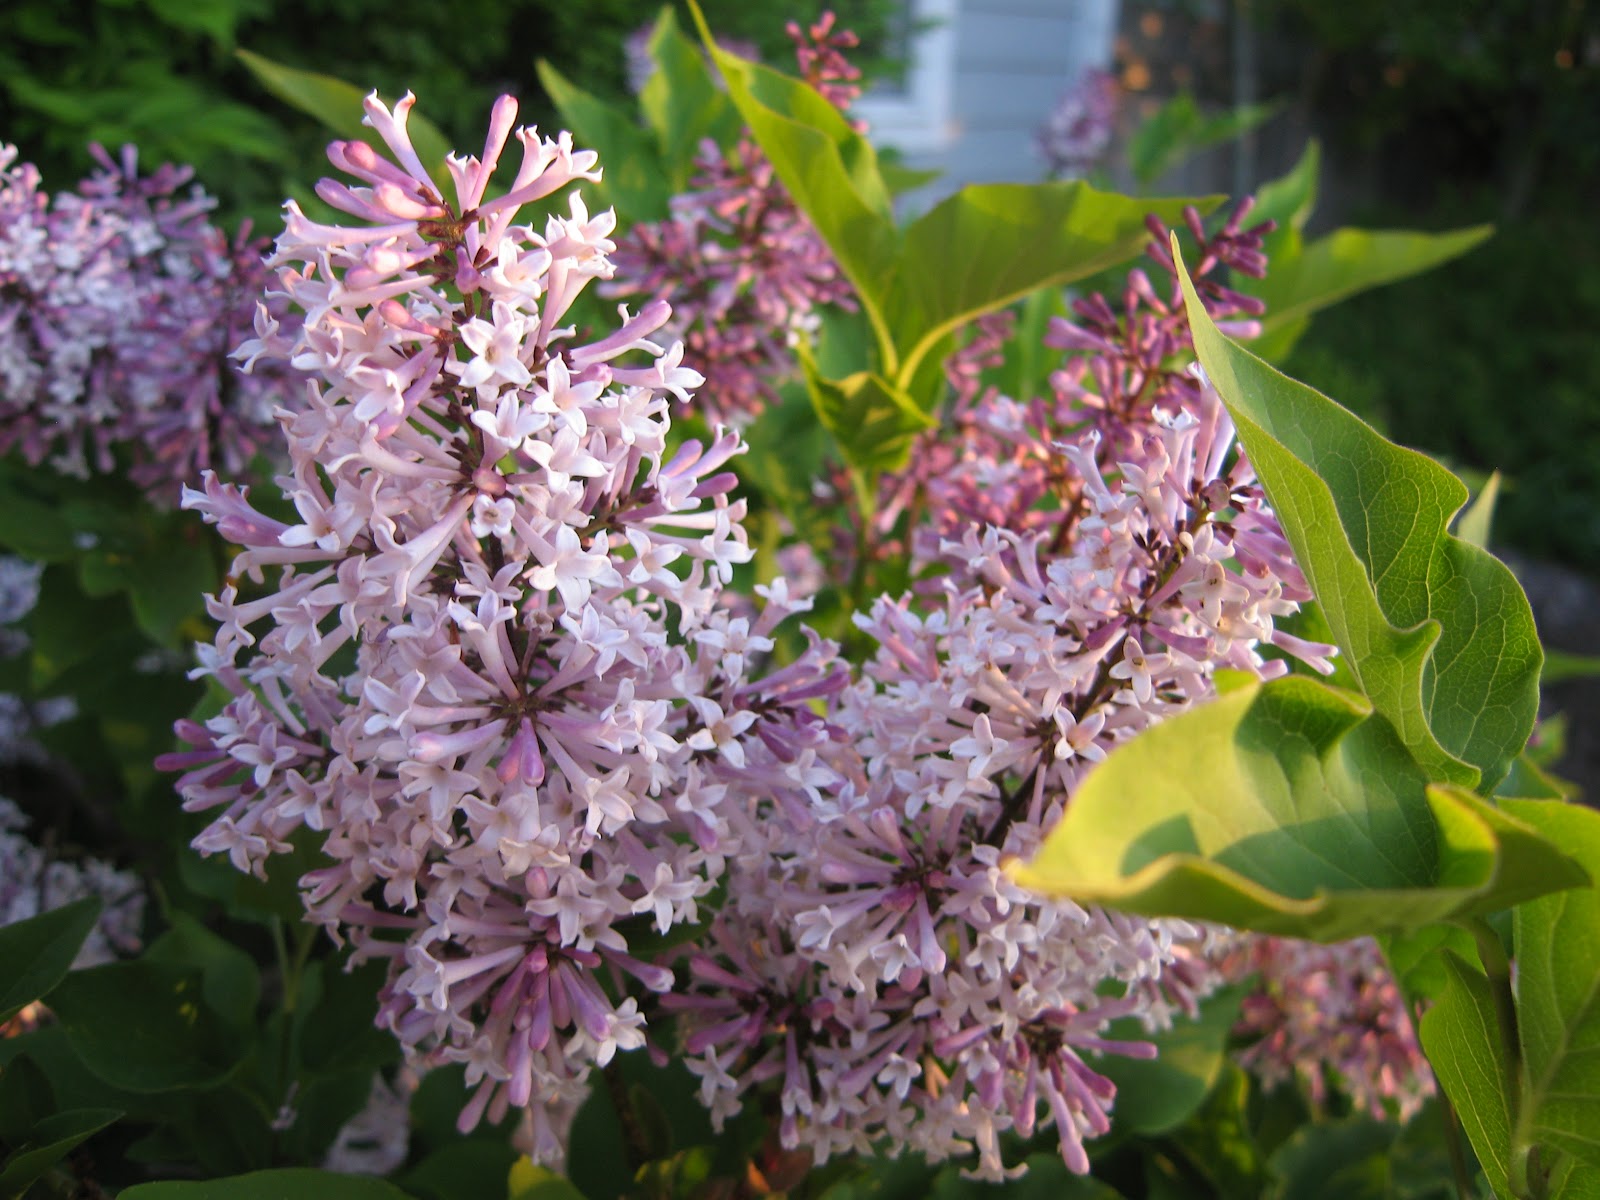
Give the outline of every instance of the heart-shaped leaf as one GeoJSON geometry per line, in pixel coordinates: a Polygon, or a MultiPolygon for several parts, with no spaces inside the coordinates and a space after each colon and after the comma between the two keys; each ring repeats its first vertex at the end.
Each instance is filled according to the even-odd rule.
{"type": "Polygon", "coordinates": [[[1433,460],[1390,443],[1364,422],[1307,386],[1290,379],[1221,334],[1206,312],[1178,258],[1197,355],[1228,410],[1348,665],[1378,712],[1389,719],[1412,754],[1433,777],[1490,792],[1529,739],[1537,709],[1541,653],[1528,601],[1510,571],[1491,555],[1447,533],[1451,519],[1467,500],[1466,486],[1433,460]]]}
{"type": "Polygon", "coordinates": [[[1532,896],[1588,883],[1585,871],[1528,826],[1459,787],[1431,783],[1389,724],[1358,695],[1295,676],[1248,685],[1155,726],[1117,748],[1083,780],[1064,816],[1031,863],[1011,867],[1023,886],[1148,915],[1181,916],[1326,942],[1392,930],[1412,929],[1454,916],[1503,908],[1532,896]]]}

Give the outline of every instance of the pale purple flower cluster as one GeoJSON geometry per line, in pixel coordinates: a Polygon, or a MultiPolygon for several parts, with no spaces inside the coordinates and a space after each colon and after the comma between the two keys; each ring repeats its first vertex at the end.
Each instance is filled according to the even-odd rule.
{"type": "MultiPolygon", "coordinates": [[[[852,293],[829,249],[777,179],[772,164],[752,138],[745,134],[729,152],[707,140],[696,162],[697,172],[688,191],[672,199],[673,216],[662,222],[637,224],[618,244],[615,260],[620,278],[607,291],[616,296],[647,295],[672,302],[671,335],[684,341],[686,358],[704,372],[705,383],[694,399],[694,409],[710,423],[745,424],[777,398],[776,384],[795,375],[792,340],[812,333],[822,306],[853,307],[852,293]]],[[[789,25],[803,74],[824,96],[843,110],[856,97],[859,73],[841,53],[856,44],[853,33],[834,31],[831,13],[807,30],[789,25]]]]}
{"type": "Polygon", "coordinates": [[[45,195],[37,169],[17,160],[17,149],[0,145],[0,451],[18,450],[33,465],[49,459],[57,469],[76,475],[122,469],[162,507],[176,501],[179,484],[213,467],[237,474],[270,439],[274,409],[289,400],[299,386],[281,365],[246,376],[227,356],[250,329],[268,274],[246,229],[231,241],[206,218],[215,202],[198,188],[181,195],[192,171],[169,165],[141,178],[132,146],[116,159],[94,146],[100,168],[74,192],[45,195]]]}
{"type": "Polygon", "coordinates": [[[51,853],[27,837],[28,819],[12,800],[0,796],[0,927],[22,921],[81,899],[98,898],[103,904],[101,916],[89,933],[74,962],[74,968],[91,967],[140,950],[145,901],[144,887],[137,875],[96,857],[69,859],[51,853]]]}
{"type": "Polygon", "coordinates": [[[1354,1106],[1376,1118],[1408,1120],[1437,1089],[1419,1042],[1406,1001],[1376,942],[1369,938],[1324,946],[1287,938],[1251,938],[1223,960],[1223,970],[1234,978],[1258,975],[1259,985],[1245,1001],[1234,1035],[1249,1041],[1237,1057],[1268,1089],[1297,1080],[1320,1108],[1329,1099],[1330,1086],[1346,1095],[1354,1106]]]}
{"type": "Polygon", "coordinates": [[[1037,134],[1037,146],[1047,165],[1047,173],[1054,178],[1077,178],[1085,175],[1101,161],[1111,141],[1115,126],[1119,97],[1119,88],[1115,75],[1105,70],[1092,68],[1083,72],[1075,82],[1064,91],[1037,134]]]}
{"type": "MultiPolygon", "coordinates": [[[[563,325],[583,288],[612,276],[612,215],[590,216],[577,196],[541,229],[516,223],[519,207],[597,173],[593,154],[517,129],[523,162],[502,195],[486,198],[517,110],[500,100],[481,158],[448,158],[449,200],[406,136],[409,96],[392,111],[370,98],[367,117],[395,161],[363,143],[334,143],[329,157],[360,186],[324,181],[318,195],[362,224],[316,225],[292,205],[274,256],[282,295],[307,315],[292,335],[264,309],[245,357],[288,362],[316,380],[284,423],[292,469],[279,481],[300,522],[275,521],[214,475],[184,499],[243,549],[210,611],[221,627],[198,668],[234,697],[215,718],[178,729],[193,750],[167,756],[188,809],[214,815],[195,845],[257,872],[309,829],[329,862],[301,879],[310,919],[391,967],[380,1016],[421,1064],[463,1062],[474,1091],[462,1124],[527,1107],[531,1153],[553,1162],[590,1069],[645,1043],[655,1016],[670,1011],[712,1116],[723,1121],[758,1091],[777,1105],[782,1142],[816,1156],[894,1146],[941,1158],[974,1154],[985,1178],[1009,1176],[1000,1138],[1052,1128],[1072,1169],[1088,1169],[1084,1141],[1108,1130],[1115,1089],[1093,1066],[1098,1054],[1149,1055],[1150,1044],[1109,1039],[1106,1024],[1122,1016],[1159,1030],[1220,982],[1218,932],[1116,915],[1021,892],[1003,862],[1036,849],[1085,771],[1116,743],[1210,695],[1218,667],[1281,674],[1267,644],[1323,667],[1331,648],[1288,638],[1276,623],[1309,594],[1214,392],[1164,361],[1188,346],[1174,302],[1131,282],[1123,318],[1093,297],[1050,340],[1069,351],[1050,400],[1013,401],[964,377],[958,414],[885,489],[884,521],[901,520],[922,587],[856,616],[878,649],[855,679],[818,636],[784,666],[773,653],[778,622],[808,607],[785,580],[758,589],[759,607],[722,592],[749,554],[728,463],[743,447],[730,433],[668,449],[668,404],[703,382],[660,337],[671,311],[656,298],[603,334],[563,325]],[[675,977],[671,948],[691,925],[704,926],[675,977]]],[[[1236,217],[1201,252],[1202,272],[1260,255],[1236,217]]],[[[1207,281],[1207,302],[1224,315],[1242,302],[1207,281]]]]}
{"type": "Polygon", "coordinates": [[[595,154],[514,126],[516,102],[498,101],[481,158],[447,158],[450,199],[417,156],[406,130],[409,95],[391,111],[370,97],[366,114],[394,161],[362,142],[335,142],[329,158],[358,185],[323,180],[317,194],[355,223],[318,225],[291,203],[273,258],[283,294],[307,316],[292,337],[264,311],[247,357],[286,360],[316,380],[284,427],[292,470],[278,481],[300,520],[283,524],[213,475],[183,499],[243,549],[209,611],[220,626],[199,667],[234,697],[215,718],[178,727],[193,750],[166,756],[188,809],[214,814],[195,846],[261,873],[300,828],[315,832],[330,863],[301,879],[310,920],[392,966],[380,1016],[422,1064],[463,1061],[475,1093],[462,1125],[533,1104],[535,1153],[550,1160],[589,1070],[646,1038],[641,999],[672,987],[673,972],[634,953],[704,915],[701,908],[758,819],[752,795],[806,776],[806,746],[825,736],[810,704],[845,685],[823,646],[756,683],[776,622],[801,606],[778,584],[749,617],[717,603],[735,566],[750,559],[727,461],[744,448],[733,433],[668,449],[668,395],[686,398],[702,377],[682,364],[682,345],[653,342],[671,314],[661,300],[621,314],[615,331],[580,334],[564,320],[588,283],[611,276],[613,214],[589,215],[579,195],[540,229],[517,222],[520,207],[598,173],[595,154]],[[513,135],[522,163],[498,195],[488,185],[513,135]]]}

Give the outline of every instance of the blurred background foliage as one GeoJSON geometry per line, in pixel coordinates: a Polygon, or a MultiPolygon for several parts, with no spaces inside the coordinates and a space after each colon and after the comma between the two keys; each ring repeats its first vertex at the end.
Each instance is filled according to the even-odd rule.
{"type": "MultiPolygon", "coordinates": [[[[0,7],[0,140],[16,143],[39,168],[52,191],[71,186],[89,170],[88,143],[137,143],[146,162],[185,161],[219,200],[223,225],[248,217],[270,232],[284,195],[306,196],[323,169],[326,134],[320,125],[269,96],[233,54],[240,47],[281,63],[358,82],[392,99],[410,89],[425,99],[428,114],[457,145],[480,139],[482,119],[494,97],[509,91],[520,98],[523,122],[550,128],[555,114],[534,73],[537,58],[556,61],[568,77],[600,96],[620,99],[628,94],[626,38],[654,21],[662,0],[452,0],[146,0],[6,0],[0,7]]],[[[896,0],[787,0],[780,10],[737,0],[707,0],[703,7],[721,36],[754,45],[768,59],[788,63],[792,52],[784,31],[785,20],[810,20],[829,7],[864,39],[860,64],[869,71],[884,68],[903,41],[896,0]]]]}
{"type": "MultiPolygon", "coordinates": [[[[1600,6],[1592,0],[1349,0],[1161,0],[1128,6],[1124,14],[1155,11],[1232,23],[1251,20],[1261,39],[1259,96],[1288,99],[1325,143],[1327,200],[1314,223],[1442,229],[1490,220],[1499,230],[1488,244],[1449,268],[1362,297],[1325,314],[1286,366],[1407,441],[1469,470],[1503,469],[1509,478],[1496,536],[1526,552],[1600,574],[1600,338],[1600,262],[1590,220],[1600,183],[1600,6]]],[[[138,143],[147,162],[187,161],[219,200],[223,225],[248,217],[270,232],[284,195],[307,196],[321,169],[325,130],[268,95],[233,55],[241,47],[282,63],[374,86],[391,98],[409,88],[426,97],[428,111],[451,139],[471,141],[492,97],[508,89],[522,98],[524,119],[549,127],[556,119],[533,68],[544,57],[591,94],[620,100],[628,92],[625,40],[658,12],[658,0],[272,0],[7,0],[0,8],[0,139],[18,144],[54,190],[70,186],[88,170],[86,143],[138,143]]],[[[755,44],[770,61],[788,62],[784,19],[814,17],[826,0],[792,0],[779,9],[732,0],[706,0],[709,21],[723,36],[755,44]]],[[[842,23],[863,35],[868,75],[891,65],[906,43],[905,5],[897,0],[835,0],[842,23]]]]}

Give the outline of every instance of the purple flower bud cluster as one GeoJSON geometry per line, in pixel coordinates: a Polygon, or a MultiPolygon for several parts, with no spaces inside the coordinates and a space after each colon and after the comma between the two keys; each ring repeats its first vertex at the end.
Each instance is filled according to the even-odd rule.
{"type": "MultiPolygon", "coordinates": [[[[776,383],[794,376],[793,340],[809,334],[817,323],[816,309],[830,304],[853,309],[852,293],[829,250],[778,180],[771,163],[752,138],[745,134],[727,154],[709,140],[702,148],[689,189],[672,200],[673,216],[662,222],[638,224],[619,241],[615,257],[619,278],[606,290],[616,296],[646,295],[669,300],[674,308],[670,334],[684,341],[686,358],[705,373],[693,406],[708,421],[744,425],[777,397],[776,383]]],[[[788,26],[804,77],[841,110],[859,94],[859,72],[842,53],[857,44],[853,34],[834,30],[832,13],[808,29],[788,26]]]]}
{"type": "Polygon", "coordinates": [[[1092,68],[1087,70],[1063,93],[1039,130],[1036,139],[1038,149],[1046,163],[1047,172],[1051,178],[1076,178],[1084,176],[1100,162],[1110,144],[1116,120],[1120,92],[1116,78],[1111,72],[1092,68]]]}
{"type": "Polygon", "coordinates": [[[1232,977],[1259,976],[1259,986],[1245,1001],[1234,1035],[1248,1041],[1237,1057],[1269,1089],[1292,1080],[1299,1082],[1319,1108],[1329,1099],[1330,1083],[1358,1108],[1378,1119],[1408,1120],[1437,1089],[1419,1042],[1406,1002],[1376,943],[1370,938],[1329,945],[1266,937],[1249,939],[1222,961],[1223,970],[1232,977]]]}
{"type": "MultiPolygon", "coordinates": [[[[213,467],[237,474],[272,437],[273,412],[299,389],[290,370],[280,364],[247,376],[227,356],[249,329],[269,276],[246,229],[231,241],[206,218],[215,202],[198,188],[179,194],[193,172],[169,165],[141,178],[132,146],[117,159],[93,146],[100,168],[75,191],[46,196],[36,168],[18,161],[15,147],[0,145],[0,451],[18,450],[32,465],[49,459],[58,470],[79,476],[121,468],[162,507],[172,506],[180,484],[213,467]]],[[[285,321],[283,302],[274,300],[274,314],[285,321]]]]}

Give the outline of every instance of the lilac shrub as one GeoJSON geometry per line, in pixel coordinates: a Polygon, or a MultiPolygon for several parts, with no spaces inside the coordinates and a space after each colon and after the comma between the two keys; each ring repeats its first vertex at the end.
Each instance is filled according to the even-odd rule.
{"type": "Polygon", "coordinates": [[[247,374],[228,358],[266,303],[277,320],[289,321],[282,298],[262,299],[268,275],[259,258],[263,244],[250,239],[246,228],[230,240],[206,218],[216,202],[197,187],[183,194],[193,171],[168,164],[142,177],[132,146],[116,158],[93,146],[99,169],[75,191],[47,196],[36,168],[19,162],[16,147],[0,146],[0,450],[16,450],[33,466],[46,461],[72,476],[121,469],[162,508],[175,504],[181,484],[214,467],[236,475],[271,438],[274,408],[295,401],[299,384],[286,363],[247,374]]]}
{"type": "Polygon", "coordinates": [[[1053,178],[1078,178],[1086,175],[1101,162],[1110,146],[1115,126],[1120,91],[1115,75],[1107,71],[1091,68],[1086,70],[1060,97],[1036,135],[1037,149],[1045,161],[1047,174],[1053,178]]]}
{"type": "MultiPolygon", "coordinates": [[[[514,101],[497,102],[481,158],[448,158],[449,199],[410,144],[407,96],[392,112],[370,97],[366,114],[393,160],[363,143],[334,142],[329,158],[357,184],[322,181],[317,194],[354,222],[319,225],[291,203],[271,260],[282,296],[307,315],[298,328],[262,310],[246,359],[291,365],[315,380],[283,426],[290,469],[278,482],[300,521],[277,521],[212,473],[183,499],[241,549],[209,611],[220,627],[196,669],[230,697],[215,717],[178,726],[190,750],[166,756],[188,810],[211,815],[195,846],[257,873],[309,837],[329,861],[300,880],[308,919],[389,969],[379,1015],[418,1067],[461,1062],[471,1090],[461,1127],[526,1108],[534,1157],[553,1163],[590,1072],[623,1051],[658,1045],[665,1014],[716,1123],[752,1102],[772,1105],[782,1145],[814,1157],[906,1147],[936,1160],[972,1155],[983,1178],[1015,1176],[1000,1139],[1053,1129],[1070,1169],[1088,1170],[1085,1141],[1108,1131],[1116,1091],[1099,1059],[1154,1054],[1147,1040],[1221,984],[1238,936],[1184,922],[1130,918],[1022,891],[1004,863],[1035,851],[1085,773],[1116,744],[1214,694],[1219,668],[1272,678],[1295,656],[1324,671],[1333,648],[1291,637],[1280,623],[1311,595],[1214,391],[1176,364],[1192,350],[1164,248],[1151,247],[1164,286],[1134,270],[1119,303],[1086,296],[1045,337],[1064,356],[1046,397],[1018,401],[981,384],[981,369],[1007,336],[999,317],[952,363],[953,413],[883,485],[878,519],[852,553],[907,556],[919,584],[854,616],[873,648],[857,671],[813,631],[787,661],[775,652],[779,624],[809,605],[786,578],[739,597],[727,585],[750,556],[730,463],[744,447],[735,432],[671,447],[669,404],[714,386],[689,366],[660,297],[598,332],[564,324],[590,281],[617,282],[613,214],[590,215],[577,193],[541,229],[517,222],[521,207],[599,174],[595,154],[518,128],[521,164],[501,195],[486,198],[516,117],[514,101]]],[[[1245,230],[1246,204],[1213,232],[1191,213],[1201,292],[1212,312],[1247,333],[1260,306],[1220,281],[1224,270],[1260,273],[1262,227],[1245,230]]]]}

